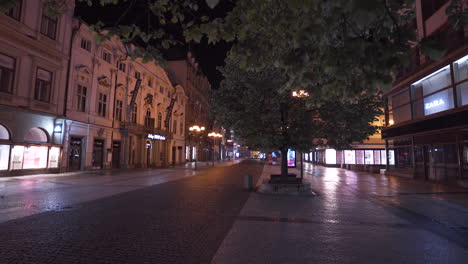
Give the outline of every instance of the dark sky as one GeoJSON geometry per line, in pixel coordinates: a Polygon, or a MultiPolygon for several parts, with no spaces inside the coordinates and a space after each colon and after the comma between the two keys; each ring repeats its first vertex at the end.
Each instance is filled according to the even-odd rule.
{"type": "MultiPolygon", "coordinates": [[[[114,24],[116,20],[120,18],[120,24],[136,24],[142,27],[147,25],[151,14],[147,8],[144,1],[135,0],[124,2],[116,6],[108,6],[104,8],[97,6],[89,7],[83,3],[77,3],[77,7],[75,10],[76,16],[80,17],[86,22],[91,24],[100,20],[107,24],[114,24]]],[[[199,43],[186,43],[173,47],[168,50],[162,50],[167,60],[183,58],[188,50],[192,51],[203,71],[207,76],[213,88],[216,89],[222,79],[222,75],[216,70],[217,66],[223,66],[226,53],[230,50],[231,43],[221,42],[214,45],[209,45],[205,38],[199,43]]],[[[213,10],[206,5],[205,0],[198,0],[200,8],[194,15],[199,16],[205,15],[212,18],[225,16],[227,12],[234,7],[233,0],[221,0],[219,5],[213,10]]],[[[171,25],[172,26],[166,26],[166,30],[172,34],[176,38],[182,40],[183,38],[179,27],[171,25]]]]}

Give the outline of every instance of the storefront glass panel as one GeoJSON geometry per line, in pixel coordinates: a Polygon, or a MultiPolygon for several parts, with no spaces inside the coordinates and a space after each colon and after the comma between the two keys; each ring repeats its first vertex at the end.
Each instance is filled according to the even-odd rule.
{"type": "Polygon", "coordinates": [[[364,151],[362,150],[358,150],[354,151],[356,152],[356,164],[364,164],[364,151]]]}
{"type": "Polygon", "coordinates": [[[365,164],[369,164],[370,165],[374,164],[374,162],[373,151],[371,150],[365,150],[365,164]]]}
{"type": "Polygon", "coordinates": [[[451,85],[450,67],[447,65],[441,69],[431,74],[416,82],[411,85],[413,93],[413,98],[418,98],[421,90],[423,95],[423,96],[427,95],[436,91],[442,89],[451,85]]]}
{"type": "Polygon", "coordinates": [[[388,154],[389,165],[395,165],[395,152],[394,150],[390,150],[389,149],[388,154]]]}
{"type": "Polygon", "coordinates": [[[374,155],[373,153],[374,159],[374,164],[379,165],[377,164],[382,164],[381,161],[380,154],[380,150],[374,150],[374,155]]]}
{"type": "Polygon", "coordinates": [[[357,163],[355,161],[355,151],[353,150],[346,150],[344,151],[345,159],[345,164],[353,164],[357,163]]]}
{"type": "Polygon", "coordinates": [[[52,147],[49,152],[49,163],[48,167],[51,168],[57,168],[59,167],[59,163],[60,149],[59,147],[52,147]]]}
{"type": "Polygon", "coordinates": [[[468,81],[457,86],[458,103],[460,106],[463,105],[467,105],[468,103],[468,81]]]}
{"type": "Polygon", "coordinates": [[[387,157],[386,152],[385,150],[381,150],[381,163],[384,165],[386,165],[387,161],[387,157]]]}
{"type": "Polygon", "coordinates": [[[453,93],[452,88],[445,90],[424,98],[424,113],[425,115],[429,115],[450,109],[454,107],[453,100],[453,93]]]}
{"type": "Polygon", "coordinates": [[[10,151],[10,146],[8,145],[0,145],[0,170],[8,170],[8,166],[10,151]]]}
{"type": "Polygon", "coordinates": [[[47,166],[48,147],[44,146],[29,146],[24,148],[24,154],[23,169],[33,169],[46,168],[47,166]]]}
{"type": "Polygon", "coordinates": [[[11,158],[10,169],[13,170],[19,170],[23,168],[23,162],[24,146],[13,146],[11,153],[11,158]]]}

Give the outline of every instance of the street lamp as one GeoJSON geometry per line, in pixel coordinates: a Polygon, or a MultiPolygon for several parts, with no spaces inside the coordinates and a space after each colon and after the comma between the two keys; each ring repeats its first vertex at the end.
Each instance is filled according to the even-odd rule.
{"type": "MultiPolygon", "coordinates": [[[[192,134],[196,134],[198,135],[202,133],[205,129],[205,127],[203,126],[194,125],[190,127],[189,128],[189,134],[190,132],[189,142],[190,148],[192,148],[190,140],[191,140],[191,136],[192,134]]],[[[196,155],[195,164],[195,170],[197,170],[197,163],[198,155],[196,155]]],[[[197,148],[198,146],[200,144],[197,144],[197,148]]],[[[197,149],[198,151],[198,148],[197,149]]]]}
{"type": "Polygon", "coordinates": [[[213,153],[212,160],[212,166],[214,166],[214,147],[216,138],[220,138],[223,137],[222,134],[216,132],[212,132],[208,134],[208,138],[209,137],[213,139],[212,148],[212,155],[213,153]]]}

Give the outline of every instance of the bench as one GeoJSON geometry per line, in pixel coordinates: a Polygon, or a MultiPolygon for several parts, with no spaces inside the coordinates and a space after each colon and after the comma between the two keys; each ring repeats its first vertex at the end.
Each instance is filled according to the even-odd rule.
{"type": "Polygon", "coordinates": [[[296,185],[299,192],[299,190],[302,184],[302,178],[298,178],[295,174],[288,174],[287,178],[280,175],[274,174],[270,176],[269,184],[273,185],[275,191],[277,191],[279,187],[284,186],[292,186],[296,185]]]}

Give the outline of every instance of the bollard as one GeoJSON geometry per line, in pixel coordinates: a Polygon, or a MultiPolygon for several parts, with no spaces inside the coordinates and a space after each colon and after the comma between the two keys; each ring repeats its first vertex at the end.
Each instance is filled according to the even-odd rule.
{"type": "Polygon", "coordinates": [[[244,188],[248,190],[252,190],[253,188],[253,176],[248,174],[247,173],[244,177],[244,188]]]}

